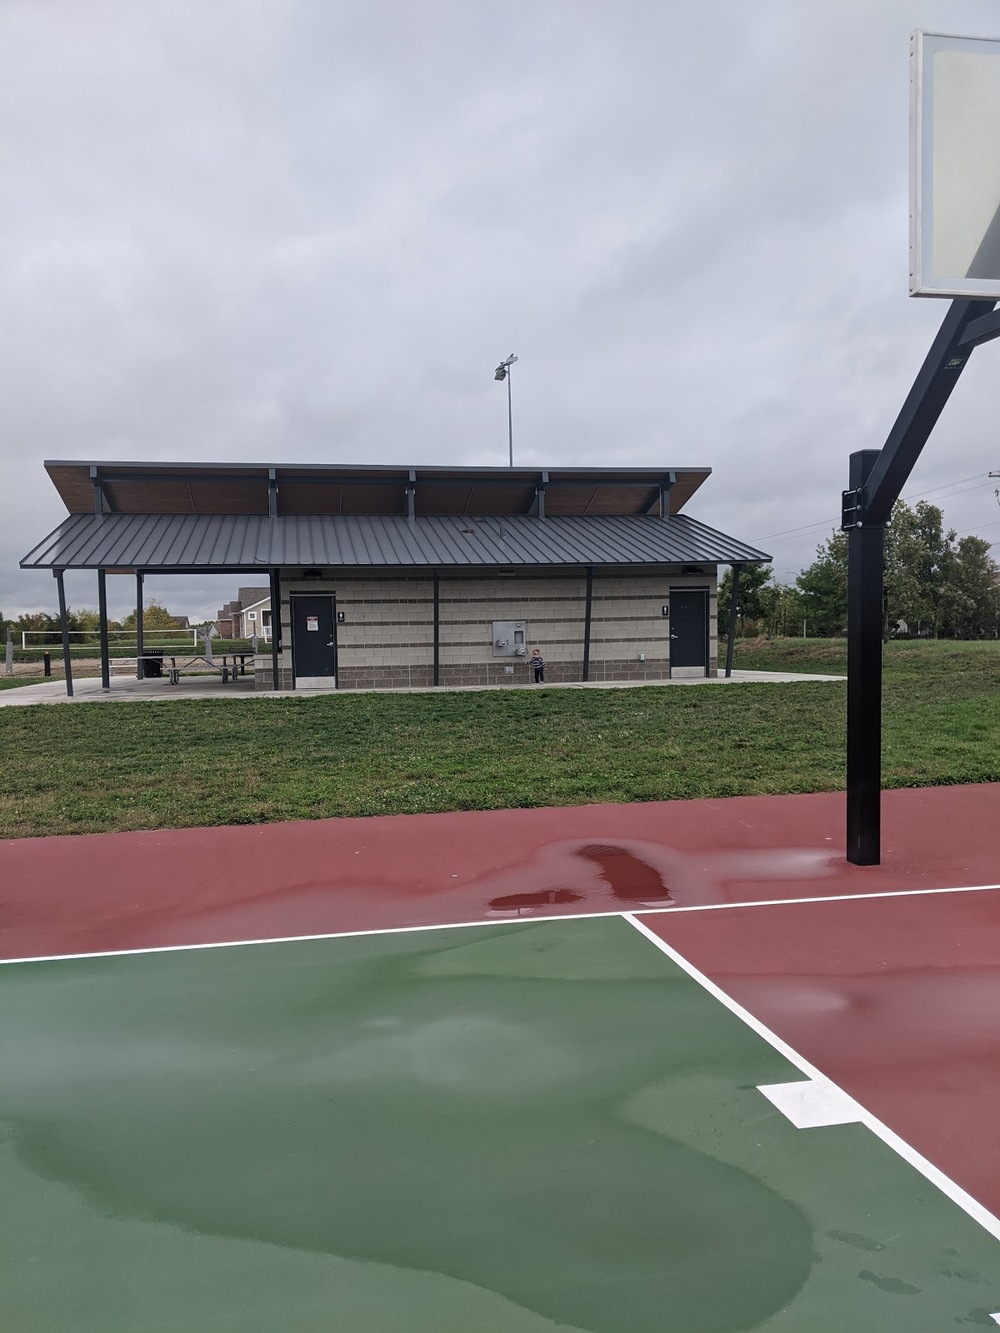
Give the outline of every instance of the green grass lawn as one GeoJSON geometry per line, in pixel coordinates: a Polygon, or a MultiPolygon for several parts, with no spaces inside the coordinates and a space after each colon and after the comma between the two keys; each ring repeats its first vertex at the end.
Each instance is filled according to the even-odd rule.
{"type": "MultiPolygon", "coordinates": [[[[844,785],[845,684],[801,682],[728,686],[653,686],[622,690],[503,690],[448,694],[350,694],[234,703],[224,699],[0,709],[0,835],[5,837],[326,817],[834,790],[844,785]]],[[[884,765],[886,787],[1000,780],[1000,643],[892,643],[886,652],[884,765]]],[[[737,667],[842,671],[843,644],[818,640],[747,646],[737,657],[737,667]]]]}

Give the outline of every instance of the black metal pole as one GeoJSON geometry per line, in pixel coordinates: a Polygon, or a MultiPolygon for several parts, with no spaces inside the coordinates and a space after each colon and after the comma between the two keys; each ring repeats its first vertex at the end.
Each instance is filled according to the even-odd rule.
{"type": "Polygon", "coordinates": [[[589,681],[591,638],[593,587],[593,566],[587,569],[586,586],[585,615],[583,655],[582,678],[584,682],[589,681]]]}
{"type": "Polygon", "coordinates": [[[57,584],[65,677],[67,698],[74,696],[67,610],[64,583],[64,573],[61,568],[54,571],[57,584]]]}
{"type": "Polygon", "coordinates": [[[738,605],[739,587],[742,565],[737,563],[732,565],[731,603],[729,614],[727,649],[725,671],[725,678],[731,678],[736,624],[738,605]]]}
{"type": "Polygon", "coordinates": [[[975,337],[975,327],[980,320],[988,321],[996,302],[958,299],[951,302],[938,332],[880,453],[878,461],[866,483],[862,504],[863,518],[868,521],[887,523],[892,509],[976,345],[997,334],[998,330],[975,337]]]}
{"type": "Polygon", "coordinates": [[[136,645],[137,661],[136,676],[139,681],[143,680],[145,674],[143,656],[144,652],[143,633],[144,628],[143,621],[143,572],[136,570],[136,645]]]}
{"type": "Polygon", "coordinates": [[[436,570],[433,575],[433,686],[440,686],[440,584],[439,575],[436,570]]]}
{"type": "Polygon", "coordinates": [[[511,391],[511,367],[508,365],[506,378],[507,382],[508,406],[509,453],[509,466],[513,468],[512,422],[511,391]]]}
{"type": "MultiPolygon", "coordinates": [[[[269,575],[271,610],[271,650],[273,681],[272,689],[276,691],[280,689],[279,666],[279,660],[281,625],[280,585],[277,568],[270,568],[269,575]]],[[[333,634],[336,635],[336,627],[333,634]]]]}
{"type": "Polygon", "coordinates": [[[110,691],[110,672],[107,605],[106,572],[104,568],[98,568],[99,621],[102,689],[110,691]]]}
{"type": "MultiPolygon", "coordinates": [[[[882,606],[884,523],[878,522],[851,527],[848,538],[848,688],[847,711],[847,861],[857,865],[878,865],[880,860],[882,650],[882,606]]],[[[850,490],[859,492],[864,486],[879,456],[879,450],[862,450],[850,455],[850,490]]]]}

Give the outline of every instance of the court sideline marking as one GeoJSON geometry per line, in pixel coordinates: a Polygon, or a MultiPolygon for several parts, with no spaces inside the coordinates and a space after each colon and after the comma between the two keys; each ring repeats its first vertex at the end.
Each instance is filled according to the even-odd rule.
{"type": "Polygon", "coordinates": [[[471,920],[282,936],[191,943],[21,957],[0,957],[0,966],[215,949],[257,946],[267,944],[292,943],[449,929],[455,929],[523,923],[625,917],[631,921],[636,911],[645,916],[822,903],[831,903],[991,891],[1000,889],[1000,883],[982,885],[930,888],[807,897],[654,907],[639,906],[608,911],[521,916],[494,916],[471,920]]]}
{"type": "Polygon", "coordinates": [[[631,913],[622,913],[625,919],[703,988],[817,1085],[829,1088],[858,1107],[858,1120],[996,1239],[1000,1241],[1000,1220],[886,1125],[801,1055],[671,946],[631,913]]]}

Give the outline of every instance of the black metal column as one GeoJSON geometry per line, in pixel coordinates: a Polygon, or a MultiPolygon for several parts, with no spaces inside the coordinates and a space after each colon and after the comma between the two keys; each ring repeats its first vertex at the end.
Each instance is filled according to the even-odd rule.
{"type": "Polygon", "coordinates": [[[586,583],[585,618],[584,633],[582,679],[585,682],[589,681],[591,637],[593,589],[593,567],[588,567],[586,583]]]}
{"type": "Polygon", "coordinates": [[[110,690],[110,672],[107,605],[106,572],[103,568],[98,568],[98,577],[99,622],[102,690],[110,690]]]}
{"type": "Polygon", "coordinates": [[[143,680],[145,675],[143,658],[144,650],[143,635],[144,631],[143,616],[143,572],[136,570],[136,646],[137,662],[136,675],[138,680],[143,680]]]}
{"type": "MultiPolygon", "coordinates": [[[[282,625],[279,574],[277,568],[270,568],[269,575],[271,610],[271,650],[273,681],[272,688],[276,691],[280,689],[279,664],[280,638],[282,625]]],[[[336,638],[336,625],[333,632],[336,638]]]]}
{"type": "Polygon", "coordinates": [[[732,572],[731,601],[729,616],[727,649],[725,671],[725,678],[731,678],[736,624],[738,609],[739,583],[743,565],[734,563],[731,567],[732,572]]]}
{"type": "Polygon", "coordinates": [[[439,575],[436,570],[433,575],[433,686],[440,686],[440,582],[439,575]]]}
{"type": "MultiPolygon", "coordinates": [[[[851,527],[848,538],[848,653],[847,750],[847,861],[857,865],[878,865],[880,860],[882,646],[882,609],[884,522],[851,527]]],[[[850,489],[857,492],[864,486],[881,453],[877,450],[862,450],[850,455],[850,489]]]]}
{"type": "Polygon", "coordinates": [[[55,569],[54,573],[57,583],[65,678],[67,697],[73,698],[74,693],[72,675],[72,670],[67,611],[64,583],[64,573],[62,569],[55,569]]]}

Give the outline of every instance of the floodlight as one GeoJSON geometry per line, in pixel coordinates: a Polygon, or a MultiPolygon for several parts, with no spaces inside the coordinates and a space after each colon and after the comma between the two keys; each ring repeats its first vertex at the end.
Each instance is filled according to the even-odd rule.
{"type": "Polygon", "coordinates": [[[507,381],[508,413],[508,430],[509,466],[513,467],[512,417],[511,406],[511,391],[510,368],[519,358],[512,353],[497,366],[494,376],[496,381],[507,381]]]}

